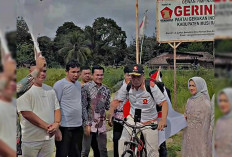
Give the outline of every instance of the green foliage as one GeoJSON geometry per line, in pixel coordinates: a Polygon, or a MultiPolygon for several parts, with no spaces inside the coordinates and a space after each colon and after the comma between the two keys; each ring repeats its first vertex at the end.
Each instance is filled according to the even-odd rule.
{"type": "Polygon", "coordinates": [[[58,40],[60,35],[65,35],[71,32],[78,31],[82,31],[82,29],[74,24],[73,22],[65,22],[62,26],[58,27],[58,28],[56,32],[56,38],[54,39],[55,41],[58,40]]]}
{"type": "Polygon", "coordinates": [[[212,45],[215,43],[211,42],[190,42],[188,43],[183,43],[178,47],[178,51],[181,52],[210,52],[208,53],[213,54],[213,50],[214,46],[212,45]]]}
{"type": "Polygon", "coordinates": [[[168,140],[167,145],[168,157],[178,157],[182,155],[180,155],[181,151],[182,136],[182,132],[179,133],[173,136],[168,140]]]}
{"type": "Polygon", "coordinates": [[[65,65],[69,61],[73,59],[74,59],[78,60],[80,64],[84,65],[86,64],[88,59],[91,55],[91,50],[87,47],[89,41],[86,39],[84,33],[81,31],[74,31],[76,32],[71,32],[65,35],[63,35],[64,43],[60,49],[58,51],[59,56],[65,59],[64,60],[65,65]]]}
{"type": "Polygon", "coordinates": [[[27,63],[28,64],[34,60],[34,48],[32,40],[30,35],[29,32],[26,22],[21,18],[17,19],[17,30],[16,45],[17,49],[16,54],[17,55],[16,60],[19,65],[27,63]]]}
{"type": "Polygon", "coordinates": [[[54,47],[54,43],[50,38],[46,36],[41,36],[43,37],[39,37],[38,40],[39,45],[41,52],[42,50],[42,55],[46,58],[47,58],[46,62],[47,62],[48,67],[58,67],[56,66],[58,65],[54,64],[57,60],[58,57],[56,52],[55,54],[53,48],[54,47]]]}
{"type": "Polygon", "coordinates": [[[17,51],[17,59],[16,57],[17,64],[25,63],[29,64],[30,63],[34,60],[34,53],[33,48],[34,50],[34,45],[31,43],[27,44],[29,43],[23,43],[19,45],[18,44],[17,51]]]}
{"type": "Polygon", "coordinates": [[[231,52],[232,50],[232,40],[230,39],[226,40],[215,40],[215,52],[218,53],[231,52]]]}
{"type": "MultiPolygon", "coordinates": [[[[101,64],[107,66],[112,65],[114,66],[131,64],[135,63],[136,58],[135,54],[136,50],[136,43],[134,38],[127,47],[126,40],[126,33],[114,20],[109,18],[100,17],[95,19],[92,26],[87,26],[83,29],[76,25],[72,22],[66,22],[61,26],[58,27],[56,31],[56,36],[53,40],[46,36],[40,37],[38,39],[39,46],[43,54],[47,59],[48,66],[55,68],[64,67],[66,63],[72,59],[76,59],[83,65],[88,64],[86,65],[101,64]]],[[[12,42],[10,47],[14,50],[17,46],[17,62],[20,64],[31,63],[34,59],[33,43],[29,34],[27,25],[23,19],[19,18],[17,21],[17,44],[12,42]]],[[[173,52],[172,48],[167,44],[161,44],[157,43],[155,36],[148,37],[144,37],[142,56],[142,63],[145,63],[151,59],[165,52],[173,52]]],[[[201,42],[195,43],[182,43],[178,49],[178,51],[182,52],[205,51],[211,53],[213,52],[213,42],[201,42]]],[[[12,33],[11,38],[14,37],[12,33]]],[[[141,40],[140,43],[141,47],[141,40]]]]}
{"type": "MultiPolygon", "coordinates": [[[[88,34],[92,34],[94,38],[93,37],[94,43],[92,44],[93,48],[93,52],[94,54],[92,60],[94,64],[115,65],[116,65],[125,58],[125,51],[127,46],[126,43],[126,33],[118,26],[114,20],[101,17],[96,19],[95,20],[92,26],[92,31],[89,27],[88,30],[88,34]]],[[[92,37],[89,39],[92,40],[92,37]]]]}
{"type": "Polygon", "coordinates": [[[6,38],[9,50],[10,51],[13,58],[14,58],[15,60],[16,56],[17,47],[16,42],[17,44],[16,40],[17,36],[17,32],[15,31],[11,31],[13,32],[10,32],[6,34],[6,38]]]}

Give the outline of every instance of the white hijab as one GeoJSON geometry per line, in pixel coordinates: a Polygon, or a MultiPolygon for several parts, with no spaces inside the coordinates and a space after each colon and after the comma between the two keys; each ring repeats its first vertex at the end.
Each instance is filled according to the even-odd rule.
{"type": "Polygon", "coordinates": [[[188,84],[188,89],[189,87],[189,82],[192,80],[195,84],[197,89],[197,93],[193,96],[190,98],[193,99],[200,97],[198,96],[204,95],[206,96],[208,100],[210,100],[209,93],[208,95],[208,90],[206,82],[203,78],[199,77],[191,77],[193,78],[189,79],[188,84]]]}
{"type": "Polygon", "coordinates": [[[224,116],[226,118],[232,117],[232,88],[227,88],[223,89],[221,92],[219,92],[217,100],[219,105],[219,95],[223,93],[226,95],[229,100],[230,105],[230,109],[229,113],[224,116]]]}

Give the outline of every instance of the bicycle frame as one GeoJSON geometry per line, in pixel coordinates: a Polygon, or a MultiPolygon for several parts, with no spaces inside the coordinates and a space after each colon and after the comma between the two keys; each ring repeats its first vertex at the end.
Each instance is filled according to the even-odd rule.
{"type": "Polygon", "coordinates": [[[123,156],[127,153],[129,153],[135,157],[138,155],[138,147],[140,143],[140,138],[138,138],[138,134],[144,130],[144,129],[148,129],[150,128],[146,128],[144,127],[149,127],[153,130],[157,129],[158,125],[156,124],[152,124],[140,126],[137,126],[137,122],[135,122],[135,125],[132,125],[123,120],[116,118],[114,118],[114,122],[115,121],[121,124],[122,125],[126,124],[128,127],[132,128],[131,140],[130,141],[126,141],[124,142],[124,146],[129,146],[129,150],[125,150],[122,156],[123,156]],[[138,129],[138,133],[137,131],[138,129]]]}

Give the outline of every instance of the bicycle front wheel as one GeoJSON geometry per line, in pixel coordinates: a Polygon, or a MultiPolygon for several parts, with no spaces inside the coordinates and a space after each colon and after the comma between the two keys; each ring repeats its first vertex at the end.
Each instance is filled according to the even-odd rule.
{"type": "Polygon", "coordinates": [[[123,153],[121,157],[135,157],[135,156],[134,152],[130,149],[127,150],[126,149],[123,153]]]}

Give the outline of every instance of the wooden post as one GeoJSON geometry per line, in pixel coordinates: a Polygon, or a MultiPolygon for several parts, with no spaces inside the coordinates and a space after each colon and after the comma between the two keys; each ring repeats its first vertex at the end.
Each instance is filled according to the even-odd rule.
{"type": "Polygon", "coordinates": [[[176,51],[178,47],[181,43],[180,41],[177,45],[176,42],[174,42],[173,45],[171,43],[167,43],[173,48],[174,52],[174,106],[176,110],[177,108],[177,84],[176,81],[177,83],[176,78],[176,51]]]}
{"type": "Polygon", "coordinates": [[[140,58],[140,64],[142,64],[142,48],[144,39],[144,35],[141,40],[141,45],[140,58]]]}
{"type": "Polygon", "coordinates": [[[136,64],[139,64],[139,32],[138,25],[139,27],[138,16],[138,0],[136,0],[136,64]]]}

